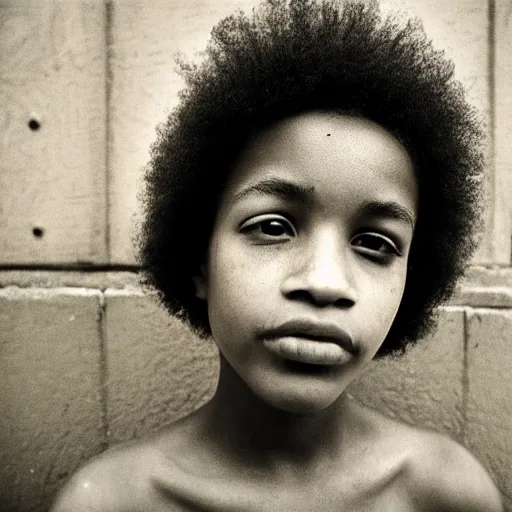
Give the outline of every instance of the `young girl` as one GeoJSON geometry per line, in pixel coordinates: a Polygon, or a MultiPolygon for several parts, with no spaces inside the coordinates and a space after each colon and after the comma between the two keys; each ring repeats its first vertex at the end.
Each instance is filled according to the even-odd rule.
{"type": "Polygon", "coordinates": [[[141,259],[147,282],[157,291],[168,310],[186,320],[201,336],[212,336],[220,351],[221,365],[217,391],[211,402],[154,437],[109,451],[79,470],[60,495],[53,511],[367,511],[493,512],[502,510],[499,492],[480,464],[462,447],[441,435],[395,422],[357,403],[346,392],[347,386],[373,358],[399,353],[433,327],[433,309],[448,297],[474,249],[473,234],[479,218],[479,180],[483,167],[478,123],[452,73],[452,66],[433,50],[418,24],[382,19],[376,6],[295,0],[269,0],[250,19],[239,13],[215,26],[203,66],[183,66],[188,85],[180,104],[160,131],[146,175],[145,219],[140,238],[141,259]]]}

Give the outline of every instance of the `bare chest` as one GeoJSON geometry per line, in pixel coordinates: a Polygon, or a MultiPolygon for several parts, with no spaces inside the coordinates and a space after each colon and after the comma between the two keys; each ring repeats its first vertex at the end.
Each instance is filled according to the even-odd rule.
{"type": "Polygon", "coordinates": [[[402,489],[402,485],[395,479],[388,482],[383,481],[364,484],[355,480],[341,482],[331,478],[303,483],[299,488],[294,486],[278,485],[270,480],[266,482],[244,481],[237,478],[230,479],[218,478],[193,478],[189,474],[188,478],[175,478],[171,481],[153,481],[151,504],[146,510],[162,511],[239,512],[308,512],[319,510],[326,512],[382,512],[382,510],[392,510],[396,512],[413,512],[417,510],[407,494],[402,489]]]}

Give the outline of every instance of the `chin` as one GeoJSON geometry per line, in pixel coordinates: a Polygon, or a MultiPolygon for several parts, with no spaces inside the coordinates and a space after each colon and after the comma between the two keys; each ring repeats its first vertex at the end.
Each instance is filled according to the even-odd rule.
{"type": "Polygon", "coordinates": [[[315,386],[307,390],[308,386],[303,386],[298,389],[289,389],[279,391],[275,389],[268,393],[259,393],[261,398],[269,405],[281,411],[301,415],[305,415],[318,414],[332,406],[339,398],[343,391],[338,390],[334,394],[332,390],[319,389],[315,386]]]}

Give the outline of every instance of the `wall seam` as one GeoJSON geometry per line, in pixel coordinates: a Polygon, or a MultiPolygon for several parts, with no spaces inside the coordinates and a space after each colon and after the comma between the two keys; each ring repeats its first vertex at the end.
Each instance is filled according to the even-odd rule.
{"type": "Polygon", "coordinates": [[[489,96],[488,98],[490,110],[491,126],[491,148],[494,154],[495,113],[495,88],[496,84],[495,69],[496,34],[496,0],[488,0],[488,86],[489,84],[488,92],[489,96]]]}
{"type": "Polygon", "coordinates": [[[106,321],[107,309],[105,295],[102,291],[99,298],[98,330],[100,343],[99,358],[99,398],[101,421],[101,451],[107,450],[109,444],[108,405],[108,360],[107,345],[108,339],[107,334],[106,321]]]}
{"type": "Polygon", "coordinates": [[[111,121],[112,90],[113,78],[113,74],[111,62],[113,42],[112,25],[114,7],[111,0],[106,0],[105,3],[105,125],[105,216],[105,245],[106,249],[107,263],[110,264],[112,256],[111,243],[111,225],[110,221],[111,213],[110,193],[111,187],[111,160],[110,153],[112,144],[111,121]]]}
{"type": "Polygon", "coordinates": [[[469,348],[468,323],[469,321],[468,308],[463,308],[463,357],[462,380],[462,408],[461,412],[463,421],[461,435],[462,441],[465,445],[467,442],[468,416],[468,408],[470,387],[469,372],[469,348]]]}
{"type": "MultiPolygon", "coordinates": [[[[493,202],[496,195],[496,170],[495,159],[496,147],[495,143],[496,119],[495,91],[496,83],[495,67],[496,35],[496,29],[495,25],[496,17],[496,0],[488,0],[487,4],[488,8],[487,16],[488,20],[487,35],[487,63],[489,118],[488,145],[489,149],[488,154],[490,171],[488,174],[490,178],[493,202]]],[[[497,249],[495,238],[496,216],[497,212],[492,207],[491,223],[490,230],[492,235],[491,244],[491,258],[495,261],[497,249]]]]}

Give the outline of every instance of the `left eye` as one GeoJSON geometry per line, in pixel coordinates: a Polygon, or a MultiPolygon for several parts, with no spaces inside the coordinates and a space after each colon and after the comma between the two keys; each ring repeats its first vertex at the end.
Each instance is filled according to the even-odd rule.
{"type": "Polygon", "coordinates": [[[253,218],[243,223],[240,229],[241,232],[250,234],[253,237],[263,240],[274,241],[278,241],[290,239],[296,236],[296,230],[290,221],[284,217],[278,216],[262,215],[253,218]]]}
{"type": "Polygon", "coordinates": [[[352,239],[351,244],[359,251],[363,254],[372,257],[380,258],[380,259],[393,254],[400,257],[402,254],[393,241],[387,237],[374,233],[364,233],[359,235],[358,235],[352,239]]]}

